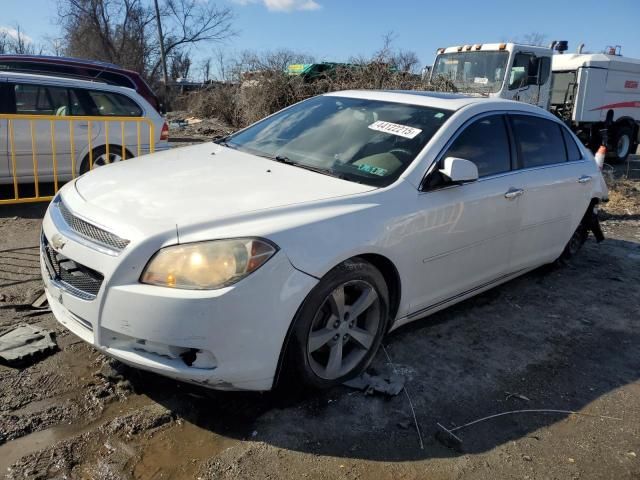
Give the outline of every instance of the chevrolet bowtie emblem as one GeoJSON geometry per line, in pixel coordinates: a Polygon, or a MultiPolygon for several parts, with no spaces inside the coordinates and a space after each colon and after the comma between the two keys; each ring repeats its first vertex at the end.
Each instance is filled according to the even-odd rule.
{"type": "Polygon", "coordinates": [[[66,243],[65,238],[61,235],[57,233],[55,234],[54,234],[51,240],[51,244],[55,250],[60,250],[64,247],[66,243]]]}

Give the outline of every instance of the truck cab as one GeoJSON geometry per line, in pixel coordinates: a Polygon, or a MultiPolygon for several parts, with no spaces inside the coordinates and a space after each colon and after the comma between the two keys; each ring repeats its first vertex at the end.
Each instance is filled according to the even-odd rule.
{"type": "Polygon", "coordinates": [[[550,111],[565,122],[585,145],[595,152],[600,145],[605,145],[614,160],[622,161],[635,151],[640,140],[640,60],[624,57],[620,54],[619,49],[611,48],[605,53],[582,53],[582,44],[576,54],[564,54],[568,47],[567,41],[552,42],[550,48],[509,43],[478,44],[439,48],[430,76],[432,85],[443,79],[449,81],[458,92],[515,100],[535,105],[550,111]]]}
{"type": "Polygon", "coordinates": [[[457,46],[439,49],[431,73],[431,81],[441,76],[450,80],[459,92],[516,100],[548,109],[550,98],[550,76],[552,51],[548,48],[508,43],[494,43],[457,46]]]}

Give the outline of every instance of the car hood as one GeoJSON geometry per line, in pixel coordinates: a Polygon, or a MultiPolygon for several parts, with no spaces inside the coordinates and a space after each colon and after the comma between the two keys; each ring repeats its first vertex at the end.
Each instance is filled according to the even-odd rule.
{"type": "Polygon", "coordinates": [[[259,211],[371,191],[373,187],[343,180],[234,150],[210,143],[170,150],[98,168],[80,177],[76,183],[76,191],[88,203],[143,231],[184,227],[259,211]]]}

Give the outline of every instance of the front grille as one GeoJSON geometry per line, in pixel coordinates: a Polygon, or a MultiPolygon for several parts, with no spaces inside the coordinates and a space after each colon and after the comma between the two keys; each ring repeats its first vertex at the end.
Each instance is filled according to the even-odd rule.
{"type": "Polygon", "coordinates": [[[93,300],[99,291],[104,277],[98,272],[80,264],[66,257],[52,248],[43,233],[41,240],[45,264],[50,277],[57,282],[70,293],[78,297],[88,300],[93,300]]]}
{"type": "Polygon", "coordinates": [[[118,236],[81,219],[70,212],[64,203],[60,200],[58,207],[64,220],[71,229],[76,233],[87,239],[117,251],[121,251],[130,243],[129,240],[123,239],[118,236]]]}

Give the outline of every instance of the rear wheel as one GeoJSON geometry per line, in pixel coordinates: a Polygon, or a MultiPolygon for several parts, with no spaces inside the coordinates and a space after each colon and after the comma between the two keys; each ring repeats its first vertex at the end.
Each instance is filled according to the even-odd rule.
{"type": "MultiPolygon", "coordinates": [[[[106,147],[104,146],[97,147],[93,150],[91,158],[88,154],[83,160],[80,169],[80,174],[83,174],[89,171],[90,169],[95,168],[109,164],[118,162],[123,160],[122,156],[123,152],[122,147],[117,145],[109,145],[109,154],[107,155],[106,147]]],[[[126,159],[134,157],[128,150],[127,150],[124,151],[126,159]]]]}
{"type": "Polygon", "coordinates": [[[295,379],[310,387],[317,388],[330,388],[356,376],[368,366],[378,349],[387,327],[389,296],[384,278],[376,268],[361,259],[355,258],[336,267],[324,277],[308,296],[295,319],[285,367],[295,379]]]}
{"type": "Polygon", "coordinates": [[[573,234],[557,261],[559,264],[567,264],[578,252],[588,238],[589,231],[585,221],[583,220],[573,234]]]}
{"type": "Polygon", "coordinates": [[[633,130],[628,126],[623,126],[618,128],[614,141],[614,150],[613,152],[614,160],[618,162],[622,162],[626,160],[631,151],[634,144],[633,139],[633,130]]]}

